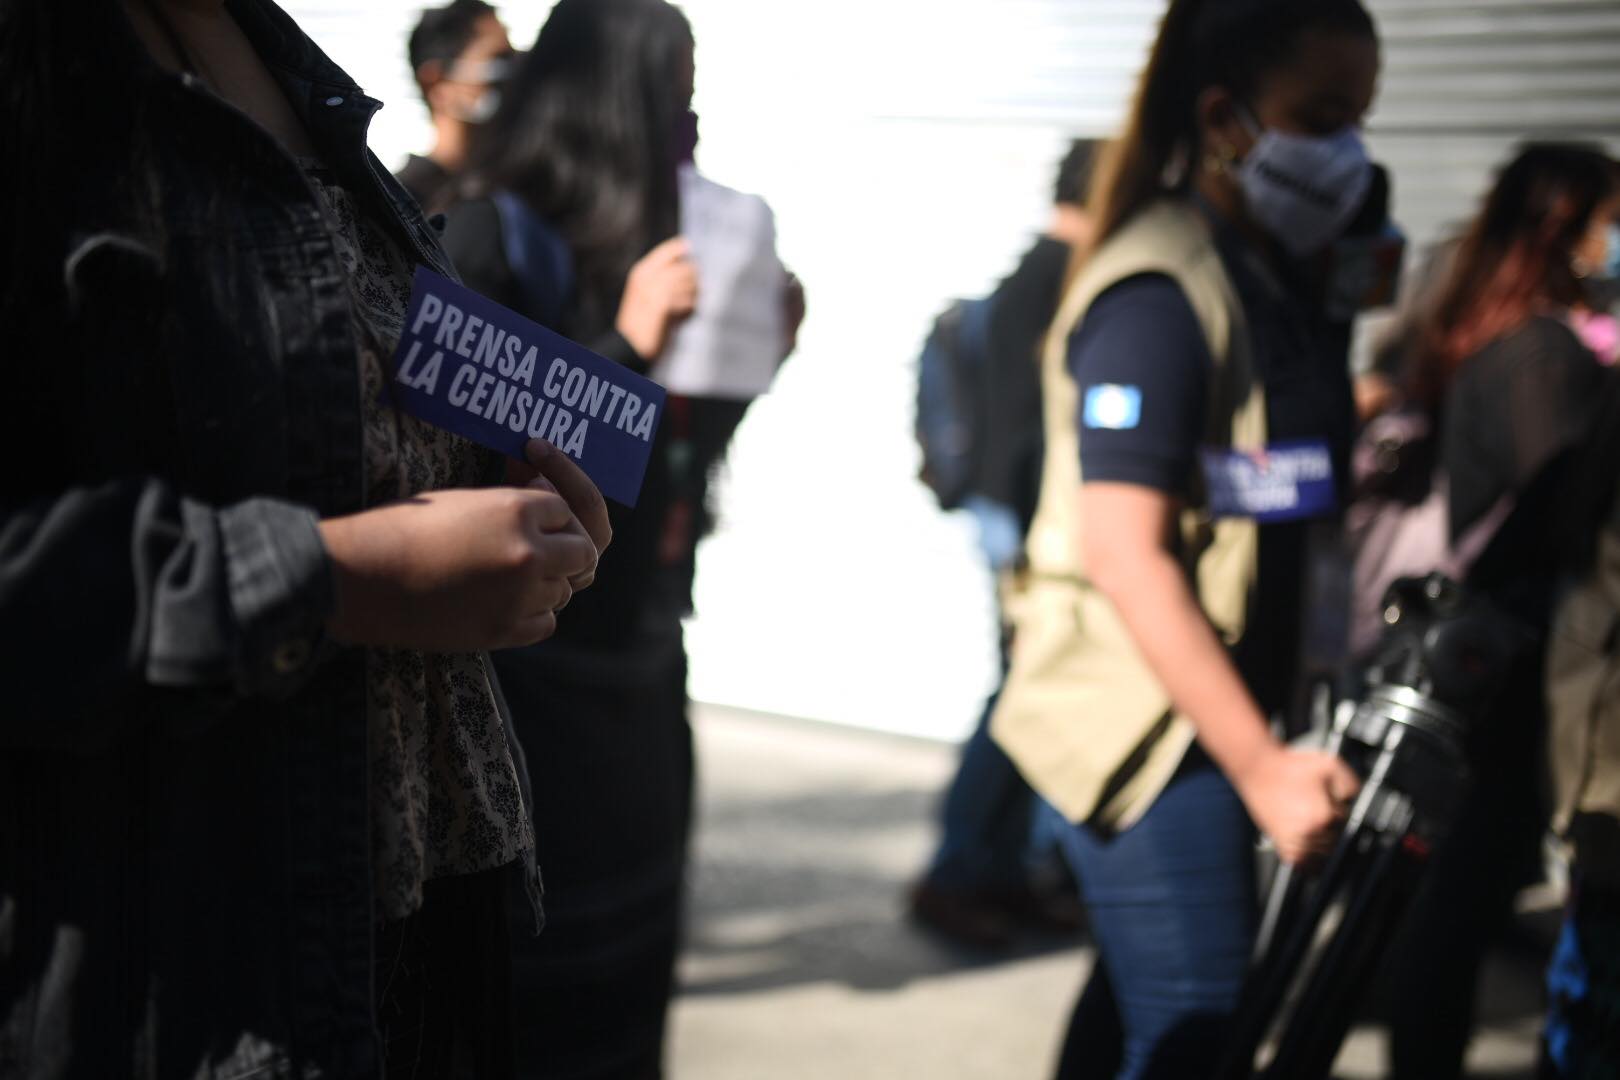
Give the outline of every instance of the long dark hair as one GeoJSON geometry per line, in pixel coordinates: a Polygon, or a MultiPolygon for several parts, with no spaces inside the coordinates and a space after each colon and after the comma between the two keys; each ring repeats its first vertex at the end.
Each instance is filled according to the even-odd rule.
{"type": "Polygon", "coordinates": [[[649,249],[678,232],[675,131],[688,102],[677,99],[676,88],[692,52],[692,35],[686,17],[664,0],[560,0],[505,92],[503,105],[474,150],[474,187],[483,190],[507,189],[517,193],[564,236],[574,255],[579,304],[568,329],[577,336],[590,336],[612,325],[629,268],[649,249]]]}
{"type": "Polygon", "coordinates": [[[1501,173],[1460,246],[1423,329],[1412,389],[1419,399],[1435,404],[1462,363],[1483,346],[1521,326],[1539,311],[1565,309],[1581,301],[1584,292],[1573,262],[1573,250],[1585,235],[1599,206],[1620,190],[1620,165],[1596,146],[1576,143],[1531,143],[1524,146],[1501,173]]]}
{"type": "Polygon", "coordinates": [[[1092,188],[1092,208],[1100,240],[1106,240],[1150,202],[1163,195],[1188,191],[1205,148],[1200,145],[1196,105],[1199,94],[1210,86],[1222,86],[1240,99],[1251,98],[1262,78],[1287,63],[1307,31],[1345,32],[1376,38],[1376,26],[1360,0],[1173,0],[1165,15],[1124,131],[1108,145],[1092,188]]]}

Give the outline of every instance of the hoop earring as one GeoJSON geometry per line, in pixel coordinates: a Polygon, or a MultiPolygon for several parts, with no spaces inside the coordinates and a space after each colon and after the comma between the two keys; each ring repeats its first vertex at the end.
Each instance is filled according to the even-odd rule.
{"type": "Polygon", "coordinates": [[[1228,172],[1237,159],[1236,153],[1230,145],[1222,144],[1214,150],[1205,153],[1203,157],[1203,166],[1206,171],[1212,173],[1228,172]]]}

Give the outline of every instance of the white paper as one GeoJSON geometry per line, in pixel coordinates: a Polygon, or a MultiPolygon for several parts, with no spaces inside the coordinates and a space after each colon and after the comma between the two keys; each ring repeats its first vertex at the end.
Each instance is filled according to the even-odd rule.
{"type": "Polygon", "coordinates": [[[690,165],[682,167],[679,178],[682,229],[700,280],[695,312],[678,327],[652,376],[674,394],[747,400],[766,392],[774,379],[785,345],[784,310],[785,269],[776,254],[774,215],[763,199],[728,188],[701,176],[690,165]]]}

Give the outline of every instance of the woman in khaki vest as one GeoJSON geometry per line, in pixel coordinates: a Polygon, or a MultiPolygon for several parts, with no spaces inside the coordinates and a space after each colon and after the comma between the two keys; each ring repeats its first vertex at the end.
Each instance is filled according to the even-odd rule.
{"type": "Polygon", "coordinates": [[[1067,290],[1044,358],[1047,452],[1040,509],[1028,540],[1032,582],[1020,613],[1012,669],[992,730],[1035,788],[1070,824],[1063,839],[1082,886],[1101,955],[1071,1023],[1059,1076],[1194,1079],[1212,1067],[1247,966],[1254,934],[1253,830],[1256,825],[1290,862],[1325,851],[1358,780],[1336,757],[1287,748],[1270,733],[1266,715],[1286,705],[1298,646],[1306,528],[1335,509],[1353,419],[1344,327],[1321,314],[1328,252],[1368,200],[1373,171],[1356,131],[1372,100],[1380,59],[1375,27],[1358,0],[1175,0],[1167,13],[1132,115],[1092,193],[1102,241],[1067,290]]]}

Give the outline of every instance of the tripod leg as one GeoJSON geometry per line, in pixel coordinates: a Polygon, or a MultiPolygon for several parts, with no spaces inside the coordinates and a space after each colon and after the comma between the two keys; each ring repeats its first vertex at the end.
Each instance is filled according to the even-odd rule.
{"type": "Polygon", "coordinates": [[[1365,829],[1347,832],[1337,844],[1320,876],[1313,881],[1294,873],[1282,888],[1299,892],[1294,906],[1300,909],[1252,969],[1220,1066],[1215,1073],[1216,1080],[1251,1080],[1256,1052],[1272,1027],[1302,963],[1313,945],[1316,928],[1327,914],[1335,898],[1349,884],[1363,878],[1364,850],[1372,842],[1365,829]]]}
{"type": "Polygon", "coordinates": [[[1423,861],[1404,847],[1404,830],[1387,838],[1363,881],[1359,882],[1341,921],[1316,967],[1309,973],[1307,985],[1287,1023],[1275,1057],[1264,1074],[1273,1080],[1309,1080],[1327,1076],[1352,1021],[1365,981],[1380,957],[1421,873],[1423,861]]]}

